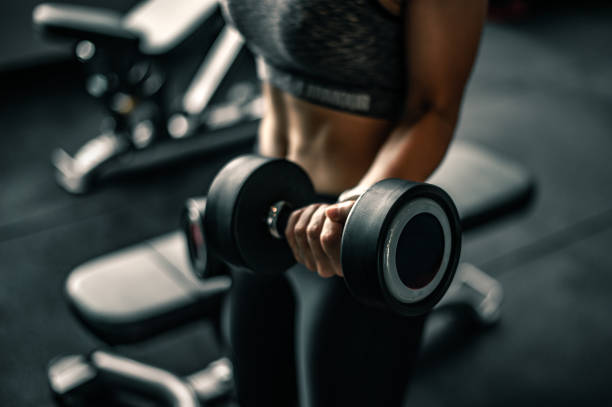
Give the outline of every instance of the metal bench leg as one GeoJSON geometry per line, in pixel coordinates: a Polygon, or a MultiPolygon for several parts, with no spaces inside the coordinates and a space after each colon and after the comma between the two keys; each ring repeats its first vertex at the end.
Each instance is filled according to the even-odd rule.
{"type": "Polygon", "coordinates": [[[500,283],[495,279],[473,265],[468,263],[461,263],[454,280],[446,294],[437,306],[436,310],[459,308],[467,308],[471,310],[477,321],[484,325],[491,325],[499,321],[501,314],[501,306],[503,299],[503,289],[500,283]]]}

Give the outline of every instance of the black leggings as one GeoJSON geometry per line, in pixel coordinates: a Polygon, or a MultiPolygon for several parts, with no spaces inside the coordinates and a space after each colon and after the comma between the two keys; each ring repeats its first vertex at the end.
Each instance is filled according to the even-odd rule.
{"type": "Polygon", "coordinates": [[[298,404],[303,407],[350,406],[400,406],[414,365],[422,335],[424,318],[402,318],[385,311],[368,307],[359,303],[350,295],[340,277],[325,279],[299,265],[280,275],[260,275],[238,270],[233,271],[233,284],[224,312],[226,337],[229,343],[235,370],[235,383],[240,406],[294,406],[298,404]]]}

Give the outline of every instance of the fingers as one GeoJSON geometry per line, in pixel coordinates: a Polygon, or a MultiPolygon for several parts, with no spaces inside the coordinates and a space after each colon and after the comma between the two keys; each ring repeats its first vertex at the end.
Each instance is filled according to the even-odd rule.
{"type": "Polygon", "coordinates": [[[317,272],[320,276],[326,278],[336,275],[342,276],[340,261],[340,248],[343,225],[329,219],[326,214],[329,205],[315,204],[297,210],[292,213],[287,224],[285,235],[296,260],[306,266],[309,270],[317,272]]]}
{"type": "Polygon", "coordinates": [[[334,273],[339,276],[343,277],[340,254],[341,252],[341,241],[343,228],[343,224],[333,221],[327,215],[321,231],[320,240],[322,249],[328,259],[330,259],[330,264],[332,265],[334,273]]]}
{"type": "Polygon", "coordinates": [[[300,256],[297,246],[295,235],[293,232],[296,224],[305,208],[301,208],[292,212],[288,220],[284,233],[287,241],[293,253],[295,260],[300,263],[303,263],[300,256]]]}
{"type": "Polygon", "coordinates": [[[332,277],[335,273],[335,268],[332,263],[332,259],[327,256],[322,246],[321,233],[327,218],[325,214],[326,206],[320,206],[314,213],[307,228],[306,233],[309,247],[311,251],[316,266],[315,270],[320,276],[325,278],[332,277]]]}
{"type": "Polygon", "coordinates": [[[313,204],[297,210],[292,213],[286,228],[285,234],[288,242],[293,252],[295,259],[306,266],[309,270],[316,271],[316,263],[309,247],[307,235],[307,228],[310,222],[310,219],[320,205],[318,204],[313,204]]]}
{"type": "Polygon", "coordinates": [[[331,220],[338,223],[343,224],[345,223],[348,216],[351,210],[355,203],[354,199],[347,201],[332,205],[327,208],[326,212],[326,216],[331,220]]]}

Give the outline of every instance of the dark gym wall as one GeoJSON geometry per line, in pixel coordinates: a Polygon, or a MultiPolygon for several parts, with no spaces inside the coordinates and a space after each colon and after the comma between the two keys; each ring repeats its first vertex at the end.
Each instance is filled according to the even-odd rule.
{"type": "MultiPolygon", "coordinates": [[[[38,0],[5,0],[0,2],[0,70],[38,63],[50,58],[60,58],[69,54],[68,47],[42,41],[33,30],[31,20],[32,9],[44,1],[38,0]]],[[[118,10],[123,12],[139,1],[135,0],[76,0],[70,1],[54,0],[53,3],[72,3],[118,10]]]]}

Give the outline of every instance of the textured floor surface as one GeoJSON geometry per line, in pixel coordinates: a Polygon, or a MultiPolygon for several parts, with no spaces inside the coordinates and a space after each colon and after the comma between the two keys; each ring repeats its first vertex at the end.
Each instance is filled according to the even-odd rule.
{"type": "MultiPolygon", "coordinates": [[[[489,23],[485,30],[479,59],[467,93],[457,138],[478,142],[519,162],[531,170],[538,182],[538,194],[529,213],[482,229],[465,239],[464,257],[501,280],[506,296],[502,322],[494,329],[478,332],[450,324],[442,337],[434,338],[426,344],[415,380],[407,394],[406,406],[611,405],[609,379],[612,375],[612,327],[608,313],[612,306],[612,148],[612,9],[600,8],[577,12],[545,13],[516,25],[489,23]]],[[[100,344],[73,320],[63,298],[62,284],[70,269],[91,258],[176,228],[177,214],[184,198],[201,192],[217,169],[236,151],[221,153],[167,168],[116,179],[84,197],[68,196],[55,185],[48,159],[51,149],[60,145],[72,150],[95,133],[103,112],[83,92],[72,64],[55,64],[44,68],[0,73],[0,273],[0,406],[31,406],[52,405],[45,383],[45,364],[56,354],[87,351],[100,344]]],[[[138,348],[123,349],[130,355],[186,374],[217,356],[206,323],[200,323],[154,340],[138,348]]]]}

